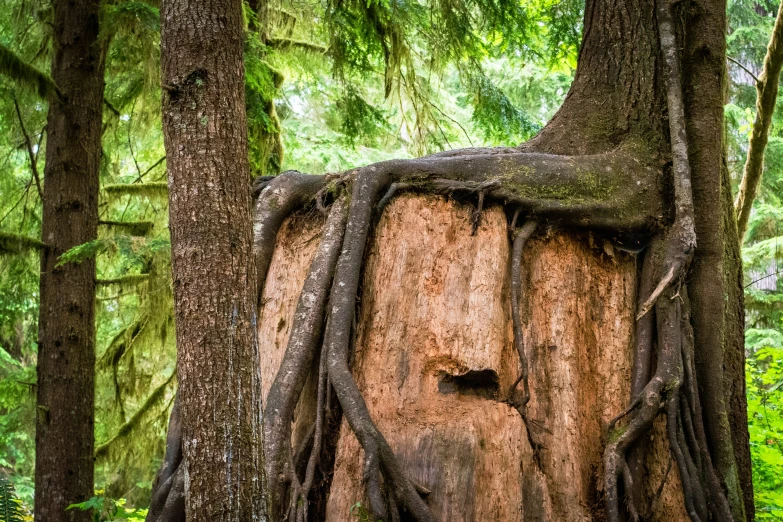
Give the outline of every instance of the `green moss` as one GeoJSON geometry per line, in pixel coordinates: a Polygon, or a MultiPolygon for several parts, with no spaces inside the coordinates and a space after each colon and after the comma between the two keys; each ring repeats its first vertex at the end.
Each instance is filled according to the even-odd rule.
{"type": "Polygon", "coordinates": [[[610,431],[608,436],[608,440],[610,443],[614,443],[618,441],[627,430],[627,426],[619,426],[610,431]]]}
{"type": "Polygon", "coordinates": [[[47,245],[36,239],[16,234],[5,232],[0,232],[0,255],[13,255],[25,253],[32,251],[39,251],[44,249],[47,245]]]}
{"type": "Polygon", "coordinates": [[[121,196],[128,195],[152,197],[163,197],[167,195],[168,187],[167,182],[149,182],[147,183],[115,184],[108,184],[103,186],[102,189],[108,196],[121,196]]]}

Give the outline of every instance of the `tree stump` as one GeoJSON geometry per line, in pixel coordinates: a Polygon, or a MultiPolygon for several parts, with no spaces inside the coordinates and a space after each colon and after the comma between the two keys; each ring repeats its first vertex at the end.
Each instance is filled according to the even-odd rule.
{"type": "MultiPolygon", "coordinates": [[[[540,228],[525,247],[522,264],[523,292],[521,307],[531,395],[527,413],[533,430],[528,434],[519,412],[505,401],[519,371],[519,358],[514,346],[510,305],[510,243],[505,212],[499,207],[486,208],[475,236],[471,234],[473,208],[441,197],[404,194],[391,201],[368,241],[363,279],[358,298],[352,372],[375,422],[388,441],[409,478],[430,492],[424,496],[435,518],[444,521],[563,521],[600,520],[604,519],[602,458],[610,420],[629,405],[637,283],[636,257],[586,233],[540,228]]],[[[286,348],[296,304],[320,237],[323,218],[312,214],[290,217],[280,230],[262,297],[258,324],[264,403],[286,348]]],[[[342,521],[351,519],[351,507],[364,500],[363,451],[345,421],[330,435],[336,449],[322,462],[321,505],[311,508],[310,520],[342,521]]],[[[650,435],[639,511],[655,520],[687,520],[676,466],[671,465],[662,416],[650,435]]],[[[317,360],[295,412],[292,448],[306,446],[315,411],[317,360]]]]}

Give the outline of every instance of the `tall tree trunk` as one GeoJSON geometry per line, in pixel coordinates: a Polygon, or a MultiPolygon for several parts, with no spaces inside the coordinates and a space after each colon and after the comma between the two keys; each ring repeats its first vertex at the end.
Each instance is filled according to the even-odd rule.
{"type": "Polygon", "coordinates": [[[726,2],[721,0],[697,0],[686,18],[688,25],[683,53],[684,88],[695,213],[697,245],[688,287],[692,302],[692,318],[695,346],[696,369],[710,455],[725,487],[735,520],[754,520],[754,509],[745,388],[744,305],[742,262],[723,137],[726,70],[726,2]]]}
{"type": "Polygon", "coordinates": [[[185,512],[189,521],[256,520],[264,514],[261,401],[260,396],[260,359],[254,331],[257,298],[255,272],[252,255],[252,228],[244,86],[242,5],[239,0],[200,1],[164,0],[161,11],[164,138],[167,156],[180,404],[184,463],[173,477],[184,490],[185,512]]]}
{"type": "Polygon", "coordinates": [[[59,256],[69,249],[97,238],[99,178],[104,70],[103,50],[98,43],[100,2],[96,0],[55,0],[52,76],[62,96],[50,95],[44,180],[42,240],[48,245],[41,259],[35,487],[35,520],[42,522],[91,520],[91,513],[65,509],[70,504],[84,501],[93,496],[94,447],[95,281],[95,259],[57,266],[59,256]]]}

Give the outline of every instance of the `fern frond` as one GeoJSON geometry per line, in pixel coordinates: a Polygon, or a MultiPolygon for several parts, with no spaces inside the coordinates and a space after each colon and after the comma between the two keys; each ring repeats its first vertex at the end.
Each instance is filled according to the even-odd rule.
{"type": "Polygon", "coordinates": [[[16,495],[13,484],[5,478],[0,477],[0,522],[23,522],[21,504],[21,502],[16,495]]]}

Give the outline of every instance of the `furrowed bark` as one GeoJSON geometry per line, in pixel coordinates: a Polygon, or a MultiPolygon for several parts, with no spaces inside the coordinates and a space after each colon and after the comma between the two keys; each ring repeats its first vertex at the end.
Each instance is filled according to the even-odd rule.
{"type": "MultiPolygon", "coordinates": [[[[178,0],[165,0],[161,6],[161,51],[163,94],[163,126],[169,181],[169,203],[178,359],[177,363],[182,424],[183,462],[174,478],[183,481],[185,513],[188,521],[252,521],[266,518],[260,371],[261,356],[256,336],[257,284],[252,248],[252,217],[244,89],[242,4],[236,0],[191,3],[178,0]]],[[[183,503],[169,495],[163,512],[173,511],[183,503]]]]}
{"type": "Polygon", "coordinates": [[[59,257],[69,249],[97,238],[102,109],[105,60],[98,41],[100,2],[96,0],[54,0],[53,5],[53,45],[52,78],[59,87],[60,96],[50,92],[43,193],[42,240],[47,246],[41,257],[37,383],[36,457],[35,476],[35,519],[40,522],[85,521],[91,520],[91,513],[75,509],[65,511],[68,505],[85,501],[93,496],[95,324],[95,259],[58,266],[59,257]]]}
{"type": "Polygon", "coordinates": [[[738,236],[741,241],[744,237],[753,204],[764,169],[764,155],[770,127],[776,104],[781,68],[783,64],[783,3],[779,8],[764,60],[762,72],[756,83],[757,96],[756,105],[756,114],[750,140],[742,177],[735,205],[737,216],[737,224],[738,236]]]}

